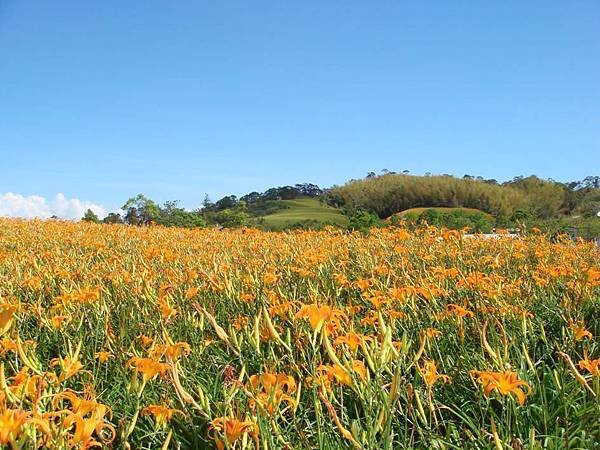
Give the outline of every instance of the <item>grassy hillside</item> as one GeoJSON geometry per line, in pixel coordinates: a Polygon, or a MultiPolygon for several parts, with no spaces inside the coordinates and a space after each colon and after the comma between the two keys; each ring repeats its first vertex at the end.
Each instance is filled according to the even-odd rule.
{"type": "Polygon", "coordinates": [[[490,214],[478,209],[474,208],[450,207],[414,207],[400,212],[396,214],[401,217],[413,215],[417,216],[421,214],[426,210],[431,209],[435,210],[439,212],[446,212],[461,211],[466,214],[479,213],[483,214],[489,217],[493,217],[490,214]]]}
{"type": "Polygon", "coordinates": [[[301,221],[316,221],[322,223],[331,223],[342,226],[348,226],[348,218],[338,209],[327,205],[314,198],[302,198],[291,200],[281,200],[276,201],[285,207],[273,213],[262,217],[263,222],[266,227],[275,229],[285,227],[301,221]]]}

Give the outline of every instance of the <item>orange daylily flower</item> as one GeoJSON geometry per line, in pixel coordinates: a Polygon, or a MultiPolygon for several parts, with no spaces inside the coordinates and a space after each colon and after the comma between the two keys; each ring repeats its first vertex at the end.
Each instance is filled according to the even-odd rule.
{"type": "Polygon", "coordinates": [[[99,300],[100,296],[100,288],[90,288],[82,289],[78,291],[73,293],[73,300],[82,303],[90,303],[99,300]]]}
{"type": "Polygon", "coordinates": [[[487,397],[493,389],[503,395],[507,395],[511,393],[515,394],[520,405],[524,405],[526,396],[530,394],[531,390],[531,386],[526,382],[518,379],[517,373],[508,370],[501,372],[479,371],[474,370],[470,372],[482,385],[484,389],[484,393],[487,397]],[[524,387],[525,391],[521,388],[524,387]]]}
{"type": "Polygon", "coordinates": [[[87,392],[83,398],[79,397],[73,390],[67,390],[54,395],[53,404],[55,407],[63,400],[68,400],[71,405],[70,410],[73,414],[77,414],[83,417],[89,414],[91,414],[97,417],[104,417],[107,413],[112,414],[109,408],[98,402],[96,400],[91,392],[87,392]]]}
{"type": "Polygon", "coordinates": [[[60,365],[61,369],[61,373],[59,377],[59,381],[63,381],[70,378],[78,373],[82,370],[84,366],[79,360],[77,356],[67,356],[63,358],[55,358],[50,361],[49,366],[54,367],[60,365]]]}
{"type": "Polygon", "coordinates": [[[165,320],[170,318],[176,314],[177,313],[177,309],[172,307],[169,303],[166,297],[165,298],[161,298],[161,300],[159,300],[159,308],[161,315],[165,320]]]}
{"type": "Polygon", "coordinates": [[[437,364],[433,361],[425,361],[423,366],[419,368],[419,371],[429,389],[434,385],[436,381],[440,380],[444,383],[450,383],[450,378],[446,375],[438,373],[437,364]]]}
{"type": "Polygon", "coordinates": [[[233,320],[232,324],[233,328],[239,331],[243,328],[245,328],[248,324],[248,318],[245,316],[239,316],[233,320]]]}
{"type": "Polygon", "coordinates": [[[264,411],[271,415],[277,410],[282,402],[286,403],[290,406],[294,406],[296,402],[290,395],[296,391],[296,383],[293,377],[283,374],[266,372],[261,374],[251,375],[249,382],[249,388],[254,394],[249,406],[253,407],[257,405],[264,411]]]}
{"type": "Polygon", "coordinates": [[[326,305],[320,306],[316,304],[311,304],[307,305],[303,305],[299,311],[295,315],[296,318],[307,318],[314,331],[320,330],[325,323],[330,322],[335,326],[339,325],[339,318],[344,316],[344,313],[340,310],[332,308],[326,305]]]}
{"type": "Polygon", "coordinates": [[[161,376],[165,374],[169,368],[169,365],[165,363],[161,363],[150,358],[133,357],[128,361],[128,366],[133,369],[142,376],[143,381],[146,382],[155,378],[160,375],[161,376]]]}
{"type": "Polygon", "coordinates": [[[183,416],[185,415],[182,411],[164,406],[165,405],[149,405],[142,410],[142,415],[146,415],[150,414],[154,417],[157,428],[163,428],[167,426],[167,424],[172,418],[174,414],[180,414],[183,416]]]}
{"type": "Polygon", "coordinates": [[[40,277],[36,276],[31,276],[33,277],[27,278],[22,282],[22,286],[29,289],[34,290],[40,290],[42,287],[42,280],[40,277]]]}
{"type": "Polygon", "coordinates": [[[571,331],[572,331],[576,341],[578,341],[584,339],[584,338],[593,339],[593,337],[592,333],[583,326],[580,324],[575,323],[571,323],[569,327],[570,327],[571,331]]]}
{"type": "Polygon", "coordinates": [[[17,344],[14,340],[7,337],[5,337],[0,340],[0,357],[5,355],[10,351],[17,352],[18,350],[17,344]]]}
{"type": "Polygon", "coordinates": [[[578,366],[582,369],[584,369],[588,371],[591,375],[596,376],[600,376],[600,358],[593,360],[591,360],[587,358],[584,359],[580,361],[579,360],[578,366]]]}
{"type": "Polygon", "coordinates": [[[274,284],[278,281],[279,277],[278,274],[271,272],[265,272],[263,276],[263,283],[266,285],[270,285],[274,284]]]}
{"type": "Polygon", "coordinates": [[[403,241],[408,239],[411,237],[411,233],[408,230],[404,229],[398,229],[395,235],[397,239],[403,241]]]}
{"type": "Polygon", "coordinates": [[[371,286],[372,282],[373,281],[366,279],[359,279],[353,284],[361,290],[364,291],[368,289],[371,286]]]}
{"type": "Polygon", "coordinates": [[[152,359],[157,361],[163,357],[163,356],[167,358],[167,361],[174,361],[178,360],[181,355],[187,356],[191,353],[191,349],[190,345],[186,342],[177,342],[177,343],[162,345],[163,344],[158,344],[152,347],[148,352],[148,356],[152,359]]]}
{"type": "MultiPolygon", "coordinates": [[[[317,368],[317,375],[314,379],[310,377],[308,381],[322,383],[326,389],[330,390],[332,381],[348,386],[352,386],[353,384],[352,374],[349,370],[337,364],[332,365],[322,365],[317,368]]],[[[352,371],[363,381],[367,379],[368,373],[364,362],[359,360],[352,360],[352,371]]]]}
{"type": "Polygon", "coordinates": [[[50,323],[54,329],[58,329],[57,330],[61,328],[63,324],[63,322],[68,322],[69,320],[69,316],[61,315],[55,315],[57,316],[52,316],[50,319],[50,323]]]}
{"type": "Polygon", "coordinates": [[[381,307],[389,301],[386,297],[377,291],[373,292],[368,292],[364,294],[364,298],[372,304],[375,309],[381,309],[381,307]]]}
{"type": "Polygon", "coordinates": [[[31,415],[31,413],[15,409],[7,409],[0,413],[0,444],[6,445],[19,438],[24,429],[24,427],[27,423],[31,415]]]}
{"type": "Polygon", "coordinates": [[[333,344],[337,345],[346,344],[350,350],[355,351],[362,342],[367,341],[371,341],[374,339],[370,336],[364,336],[366,335],[350,332],[345,335],[337,337],[333,344]]]}
{"type": "Polygon", "coordinates": [[[179,342],[166,346],[164,353],[167,358],[167,360],[171,360],[175,361],[182,355],[188,356],[192,352],[190,345],[186,342],[179,342]]]}
{"type": "Polygon", "coordinates": [[[459,230],[445,230],[443,231],[442,232],[442,239],[446,242],[448,242],[456,240],[460,240],[461,235],[459,230]]]}
{"type": "Polygon", "coordinates": [[[255,299],[255,297],[253,293],[248,292],[244,292],[240,294],[240,300],[245,303],[250,303],[254,301],[255,299]]]}
{"type": "Polygon", "coordinates": [[[154,339],[150,337],[143,335],[139,335],[137,338],[139,339],[142,345],[142,346],[147,347],[151,346],[154,342],[154,339]]]}
{"type": "Polygon", "coordinates": [[[44,376],[36,375],[30,375],[28,367],[23,367],[15,376],[10,378],[12,382],[9,388],[11,392],[19,397],[32,398],[46,385],[46,379],[50,381],[56,381],[56,378],[49,374],[44,376]]]}
{"type": "Polygon", "coordinates": [[[18,309],[16,305],[6,303],[1,305],[0,306],[0,335],[6,333],[12,324],[14,314],[18,309]]]}
{"type": "Polygon", "coordinates": [[[106,363],[109,359],[115,357],[110,352],[106,351],[98,351],[100,352],[96,352],[94,356],[98,361],[102,363],[106,363]]]}
{"type": "Polygon", "coordinates": [[[335,279],[336,284],[340,286],[341,287],[346,287],[350,286],[350,282],[347,277],[343,274],[339,273],[334,273],[333,276],[334,281],[335,279]]]}
{"type": "Polygon", "coordinates": [[[266,373],[256,374],[251,376],[249,382],[253,389],[257,389],[261,388],[269,392],[270,392],[276,389],[281,389],[290,394],[296,391],[296,383],[293,377],[285,374],[264,372],[266,373]]]}
{"type": "Polygon", "coordinates": [[[187,289],[185,294],[185,298],[189,300],[194,298],[198,293],[200,290],[200,288],[196,287],[191,287],[187,289]]]}
{"type": "MultiPolygon", "coordinates": [[[[256,434],[258,430],[255,423],[249,420],[245,420],[243,421],[228,417],[221,417],[213,420],[210,424],[210,429],[222,434],[230,447],[233,444],[244,435],[249,433],[256,434]]],[[[225,448],[225,444],[223,440],[217,436],[213,436],[218,450],[222,450],[225,448]]]]}
{"type": "Polygon", "coordinates": [[[426,328],[425,331],[425,336],[429,339],[433,339],[438,337],[441,336],[442,332],[434,328],[426,328]]]}
{"type": "Polygon", "coordinates": [[[448,304],[447,306],[447,310],[454,313],[455,314],[460,318],[467,317],[474,317],[474,313],[471,311],[458,305],[454,304],[448,304]]]}
{"type": "Polygon", "coordinates": [[[112,425],[106,423],[103,418],[93,414],[91,417],[85,418],[78,414],[71,414],[63,421],[63,426],[66,430],[75,427],[73,435],[69,440],[70,445],[77,448],[86,449],[97,447],[102,447],[111,443],[116,435],[116,431],[112,425]],[[101,440],[99,441],[94,438],[94,434],[101,440]]]}

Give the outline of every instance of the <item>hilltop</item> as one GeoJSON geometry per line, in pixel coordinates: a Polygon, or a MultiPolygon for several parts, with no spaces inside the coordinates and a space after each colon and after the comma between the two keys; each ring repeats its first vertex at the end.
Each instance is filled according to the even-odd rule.
{"type": "Polygon", "coordinates": [[[272,202],[278,207],[278,211],[262,216],[260,224],[269,229],[284,229],[292,227],[305,227],[318,226],[324,224],[329,224],[342,227],[347,227],[349,223],[349,219],[340,208],[330,206],[316,198],[305,197],[292,200],[276,200],[272,202]]]}

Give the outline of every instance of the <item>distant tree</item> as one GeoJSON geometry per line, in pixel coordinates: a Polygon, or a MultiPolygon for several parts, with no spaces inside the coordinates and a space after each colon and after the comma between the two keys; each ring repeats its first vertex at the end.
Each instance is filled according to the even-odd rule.
{"type": "Polygon", "coordinates": [[[191,228],[202,227],[206,225],[206,222],[201,211],[189,211],[179,206],[179,201],[175,200],[167,201],[159,208],[159,213],[153,220],[158,224],[170,227],[178,227],[191,228]]]}
{"type": "Polygon", "coordinates": [[[98,217],[91,209],[87,209],[83,217],[82,216],[82,221],[94,223],[100,223],[100,221],[98,217]]]}
{"type": "Polygon", "coordinates": [[[567,200],[564,189],[560,184],[549,180],[544,180],[532,175],[528,177],[518,177],[507,183],[507,185],[517,189],[524,193],[528,201],[528,207],[534,216],[541,218],[548,218],[556,216],[564,205],[567,200]]]}
{"type": "Polygon", "coordinates": [[[256,203],[257,202],[261,200],[261,194],[258,192],[254,191],[252,192],[247,194],[241,197],[240,200],[244,201],[248,204],[256,203]]]}
{"type": "Polygon", "coordinates": [[[120,214],[112,212],[111,211],[102,221],[103,223],[108,224],[123,224],[124,222],[120,214]]]}
{"type": "Polygon", "coordinates": [[[271,188],[264,192],[261,196],[261,200],[289,200],[297,198],[303,195],[303,185],[298,185],[294,186],[283,186],[271,188]]]}
{"type": "Polygon", "coordinates": [[[297,198],[301,195],[300,190],[292,186],[284,186],[278,188],[278,198],[282,199],[283,200],[291,200],[297,198]]]}
{"type": "Polygon", "coordinates": [[[205,194],[205,196],[203,202],[202,201],[203,208],[209,208],[213,206],[213,203],[210,198],[208,194],[205,194]]]}
{"type": "Polygon", "coordinates": [[[230,195],[222,198],[215,203],[215,209],[221,211],[219,210],[223,210],[236,207],[238,201],[236,196],[234,195],[230,195]]]}
{"type": "Polygon", "coordinates": [[[157,220],[160,216],[160,208],[154,201],[139,193],[138,195],[127,200],[127,201],[122,208],[125,212],[125,222],[131,225],[146,225],[157,220]]]}
{"type": "Polygon", "coordinates": [[[178,207],[179,201],[175,200],[171,201],[166,201],[160,209],[161,215],[162,216],[167,216],[171,215],[176,211],[180,209],[182,209],[178,207]]]}
{"type": "Polygon", "coordinates": [[[302,184],[296,184],[295,187],[299,192],[300,195],[311,197],[317,197],[322,195],[324,191],[317,185],[310,183],[304,183],[302,184]]]}

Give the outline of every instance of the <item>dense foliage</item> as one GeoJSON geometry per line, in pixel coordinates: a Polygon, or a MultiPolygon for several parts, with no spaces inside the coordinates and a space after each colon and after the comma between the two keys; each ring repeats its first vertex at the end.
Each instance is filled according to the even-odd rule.
{"type": "MultiPolygon", "coordinates": [[[[189,228],[201,227],[206,225],[207,223],[201,211],[189,211],[183,208],[179,207],[177,201],[166,201],[162,207],[150,199],[139,193],[137,196],[131,198],[125,203],[121,209],[125,211],[124,222],[131,225],[148,225],[152,223],[159,224],[166,226],[173,226],[189,228]]],[[[120,216],[109,216],[104,221],[107,223],[119,223],[121,220],[120,216]]]]}
{"type": "Polygon", "coordinates": [[[435,229],[374,228],[368,233],[349,233],[335,230],[268,233],[247,229],[233,230],[199,229],[0,219],[0,444],[17,448],[84,448],[108,446],[115,448],[352,449],[522,449],[594,448],[600,440],[597,420],[600,414],[600,261],[597,246],[582,241],[548,240],[539,233],[521,237],[486,238],[435,229]]]}
{"type": "Polygon", "coordinates": [[[526,205],[526,199],[517,189],[507,188],[473,179],[460,179],[449,176],[438,176],[422,177],[394,174],[385,175],[352,181],[341,187],[334,187],[328,192],[329,201],[338,206],[350,210],[361,209],[373,212],[382,218],[388,217],[395,213],[415,207],[462,207],[475,208],[490,213],[501,215],[510,215],[515,209],[526,205]]]}
{"type": "Polygon", "coordinates": [[[398,212],[417,207],[461,207],[478,209],[493,215],[503,222],[513,219],[521,214],[543,219],[572,214],[590,217],[600,211],[600,177],[588,177],[584,181],[564,184],[535,177],[518,177],[501,185],[495,180],[486,180],[469,176],[460,179],[448,175],[423,177],[388,173],[379,176],[371,176],[364,179],[351,181],[343,186],[334,187],[328,191],[328,200],[333,204],[349,211],[366,210],[375,213],[382,218],[388,217],[398,212]]]}
{"type": "MultiPolygon", "coordinates": [[[[123,214],[111,213],[101,221],[111,224],[147,225],[152,224],[190,228],[213,226],[229,228],[252,227],[269,231],[288,229],[322,229],[328,225],[362,231],[383,225],[385,219],[394,224],[399,224],[402,217],[410,226],[434,225],[451,229],[468,229],[474,232],[489,232],[494,228],[525,229],[534,227],[553,234],[563,233],[588,238],[600,237],[600,219],[596,215],[600,209],[600,177],[588,177],[579,182],[559,183],[534,177],[517,177],[506,183],[470,176],[460,179],[448,175],[418,177],[387,172],[379,176],[372,173],[362,180],[354,180],[343,186],[324,190],[313,184],[308,183],[272,188],[262,193],[252,192],[239,198],[230,194],[214,202],[206,197],[201,208],[191,211],[180,207],[177,201],[165,202],[162,206],[141,194],[131,198],[122,206],[123,214]],[[401,218],[396,213],[423,207],[428,210],[416,214],[403,214],[401,218]],[[304,199],[313,199],[318,207],[300,203],[304,199]],[[340,219],[341,211],[347,216],[340,219]],[[469,213],[465,208],[476,209],[469,213]],[[450,208],[448,212],[439,209],[450,208]],[[337,207],[334,211],[329,205],[337,207]]],[[[101,220],[89,209],[81,220],[97,224],[101,220]]]]}

